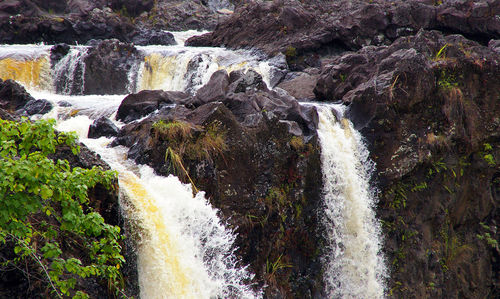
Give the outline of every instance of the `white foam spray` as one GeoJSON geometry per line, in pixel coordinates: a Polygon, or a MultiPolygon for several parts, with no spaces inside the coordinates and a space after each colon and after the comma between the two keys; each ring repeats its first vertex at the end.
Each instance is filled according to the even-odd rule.
{"type": "Polygon", "coordinates": [[[322,152],[321,156],[324,186],[323,191],[325,209],[324,210],[323,224],[327,233],[328,249],[324,257],[324,273],[325,292],[328,298],[384,298],[386,271],[384,260],[381,250],[381,235],[380,226],[375,217],[374,208],[376,201],[375,192],[370,186],[369,181],[374,165],[369,159],[368,152],[362,141],[360,134],[355,130],[349,120],[343,117],[344,108],[340,105],[317,105],[319,117],[318,132],[322,152]],[[339,120],[333,113],[332,109],[337,111],[339,120]]]}

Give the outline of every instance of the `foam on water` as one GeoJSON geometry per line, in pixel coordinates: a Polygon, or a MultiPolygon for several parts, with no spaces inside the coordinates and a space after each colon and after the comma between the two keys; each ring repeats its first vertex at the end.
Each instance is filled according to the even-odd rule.
{"type": "Polygon", "coordinates": [[[323,221],[328,243],[324,258],[324,271],[325,293],[330,298],[384,298],[386,271],[384,260],[381,250],[381,235],[380,226],[375,217],[374,208],[376,201],[375,191],[369,185],[370,178],[374,165],[369,159],[369,154],[362,141],[361,135],[353,127],[349,120],[343,117],[344,105],[317,105],[319,118],[318,133],[321,146],[321,156],[324,188],[323,186],[324,206],[323,221]],[[338,117],[334,114],[332,110],[336,110],[338,117]]]}

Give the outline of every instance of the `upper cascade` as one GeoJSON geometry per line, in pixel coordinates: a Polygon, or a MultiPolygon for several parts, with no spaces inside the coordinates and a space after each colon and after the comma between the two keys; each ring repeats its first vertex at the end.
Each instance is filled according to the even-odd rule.
{"type": "MultiPolygon", "coordinates": [[[[53,93],[74,95],[89,94],[126,94],[148,89],[159,89],[192,93],[208,82],[214,72],[223,69],[229,72],[236,70],[253,70],[262,75],[265,83],[270,87],[274,86],[284,74],[283,70],[286,66],[285,58],[267,61],[257,53],[243,50],[234,51],[218,48],[187,48],[181,45],[169,46],[135,46],[114,40],[107,40],[92,46],[64,46],[6,45],[0,47],[0,78],[16,80],[30,90],[45,91],[53,93]]],[[[177,38],[182,42],[187,37],[181,33],[177,38]]]]}

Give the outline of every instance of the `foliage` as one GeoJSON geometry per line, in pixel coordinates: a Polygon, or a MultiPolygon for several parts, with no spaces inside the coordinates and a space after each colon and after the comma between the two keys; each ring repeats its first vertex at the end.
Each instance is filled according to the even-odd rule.
{"type": "Polygon", "coordinates": [[[290,140],[289,145],[290,143],[291,149],[292,147],[295,151],[300,152],[304,150],[305,146],[303,138],[298,136],[293,136],[290,140]]]}
{"type": "Polygon", "coordinates": [[[277,271],[281,269],[286,268],[292,267],[292,265],[287,263],[285,263],[281,260],[283,255],[282,253],[274,262],[270,262],[269,260],[266,260],[266,272],[271,275],[274,275],[277,271]]]}
{"type": "Polygon", "coordinates": [[[67,160],[50,160],[47,155],[55,153],[57,146],[69,145],[75,155],[80,151],[74,134],[57,133],[53,129],[54,121],[41,120],[34,123],[24,119],[19,122],[0,120],[0,217],[0,244],[13,245],[15,258],[2,261],[2,267],[31,262],[55,297],[70,296],[74,298],[88,298],[87,294],[77,288],[77,281],[89,277],[94,277],[108,282],[108,286],[117,293],[120,291],[120,267],[124,261],[119,243],[121,237],[119,227],[106,224],[103,218],[89,206],[88,190],[99,184],[111,189],[115,177],[114,173],[95,167],[91,169],[71,168],[67,160]]]}
{"type": "Polygon", "coordinates": [[[284,53],[287,58],[288,59],[292,59],[297,57],[297,49],[295,47],[289,46],[285,51],[285,53],[284,53]]]}
{"type": "Polygon", "coordinates": [[[169,123],[161,120],[154,123],[152,128],[156,138],[161,138],[169,143],[165,155],[165,160],[170,163],[171,169],[175,174],[183,177],[187,177],[191,183],[195,192],[197,192],[197,189],[183,164],[184,159],[199,160],[206,160],[213,163],[213,156],[222,155],[227,148],[225,141],[225,132],[222,128],[220,121],[214,121],[204,127],[194,125],[187,122],[174,120],[169,123]]]}
{"type": "Polygon", "coordinates": [[[456,74],[453,72],[445,69],[441,69],[441,70],[438,77],[438,87],[445,90],[449,90],[458,87],[458,83],[457,81],[456,74]]]}
{"type": "Polygon", "coordinates": [[[496,227],[492,228],[489,227],[489,226],[482,222],[480,222],[481,227],[487,231],[482,234],[478,234],[476,235],[479,240],[484,240],[490,246],[494,249],[498,249],[499,247],[498,240],[496,240],[494,236],[496,231],[496,227]],[[493,238],[492,236],[493,233],[493,238]]]}
{"type": "Polygon", "coordinates": [[[496,164],[495,158],[494,157],[492,153],[493,147],[488,143],[484,143],[484,151],[482,152],[481,153],[482,158],[487,162],[489,166],[495,166],[496,164]]]}
{"type": "Polygon", "coordinates": [[[402,208],[406,208],[407,194],[407,190],[408,186],[402,182],[398,182],[387,191],[388,198],[391,198],[390,202],[388,202],[389,206],[390,209],[394,210],[398,210],[402,208]]]}
{"type": "Polygon", "coordinates": [[[448,46],[448,44],[445,44],[444,46],[440,48],[440,49],[436,54],[434,58],[435,61],[439,60],[447,58],[446,57],[446,51],[445,51],[448,46]]]}
{"type": "Polygon", "coordinates": [[[466,254],[471,252],[471,246],[467,244],[462,244],[458,237],[454,233],[452,229],[447,209],[446,212],[446,220],[441,229],[440,234],[443,240],[444,247],[442,251],[442,258],[440,259],[440,263],[444,271],[446,271],[450,269],[460,257],[464,256],[466,254]]]}

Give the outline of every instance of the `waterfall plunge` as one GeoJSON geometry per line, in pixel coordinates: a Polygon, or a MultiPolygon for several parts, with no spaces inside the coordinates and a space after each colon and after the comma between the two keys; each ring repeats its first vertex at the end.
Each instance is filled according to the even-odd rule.
{"type": "MultiPolygon", "coordinates": [[[[138,247],[141,291],[141,298],[189,298],[230,297],[249,298],[262,296],[251,290],[247,284],[251,276],[244,267],[238,267],[233,251],[234,234],[224,227],[202,194],[193,197],[189,186],[183,185],[174,177],[165,178],[154,175],[150,167],[137,165],[125,159],[125,148],[106,148],[107,139],[90,140],[86,138],[89,123],[100,115],[111,116],[118,106],[123,96],[70,96],[54,95],[54,91],[73,94],[80,93],[83,88],[83,59],[86,54],[86,47],[76,47],[51,70],[49,59],[50,46],[0,46],[0,78],[14,79],[31,89],[46,92],[33,94],[38,98],[46,98],[52,101],[63,100],[72,104],[70,108],[57,107],[48,115],[68,117],[76,110],[78,115],[59,123],[59,130],[76,130],[84,142],[103,157],[119,174],[121,187],[127,198],[124,208],[143,228],[143,235],[138,247]]],[[[346,118],[337,123],[330,106],[318,106],[320,120],[318,134],[322,149],[322,167],[324,183],[324,223],[328,252],[324,257],[324,295],[329,298],[382,298],[384,294],[384,282],[386,272],[380,252],[380,229],[374,215],[374,192],[370,189],[369,180],[372,167],[360,137],[346,118]]],[[[130,91],[146,88],[161,88],[194,91],[207,82],[211,74],[217,70],[254,69],[261,73],[268,84],[272,66],[243,51],[237,52],[222,49],[151,46],[140,48],[146,59],[137,63],[128,76],[130,91]]]]}
{"type": "Polygon", "coordinates": [[[326,235],[328,252],[324,257],[324,273],[325,293],[330,298],[384,298],[386,271],[381,251],[381,230],[374,213],[375,199],[374,190],[370,188],[369,181],[373,168],[373,164],[369,159],[367,150],[362,142],[360,134],[354,130],[351,123],[342,116],[345,108],[340,105],[335,106],[342,119],[338,121],[332,110],[333,106],[318,106],[319,121],[318,134],[322,150],[321,157],[323,176],[324,215],[323,224],[326,230],[326,235]]]}

